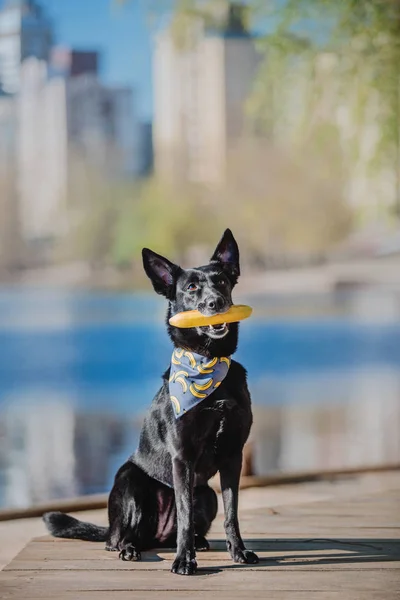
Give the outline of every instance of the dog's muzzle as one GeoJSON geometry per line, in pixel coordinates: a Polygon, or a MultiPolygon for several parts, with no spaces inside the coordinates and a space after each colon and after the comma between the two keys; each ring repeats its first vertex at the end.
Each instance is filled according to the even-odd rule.
{"type": "Polygon", "coordinates": [[[221,339],[227,335],[229,331],[229,324],[224,323],[217,325],[210,325],[197,328],[202,333],[213,339],[221,339]]]}

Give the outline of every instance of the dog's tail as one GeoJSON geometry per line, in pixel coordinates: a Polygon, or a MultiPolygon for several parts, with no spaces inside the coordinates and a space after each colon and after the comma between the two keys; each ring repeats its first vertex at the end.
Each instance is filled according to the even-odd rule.
{"type": "Polygon", "coordinates": [[[78,539],[86,541],[101,542],[105,542],[108,537],[108,527],[103,527],[81,521],[78,520],[71,516],[61,512],[48,512],[43,515],[43,519],[49,531],[54,537],[65,538],[78,539]]]}

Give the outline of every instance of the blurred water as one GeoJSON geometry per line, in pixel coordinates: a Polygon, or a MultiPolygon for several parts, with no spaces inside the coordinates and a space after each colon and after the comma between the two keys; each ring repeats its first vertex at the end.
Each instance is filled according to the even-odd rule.
{"type": "MultiPolygon", "coordinates": [[[[36,290],[2,289],[0,293],[0,506],[23,506],[51,498],[109,490],[116,468],[135,449],[142,415],[158,388],[161,375],[168,365],[171,349],[164,325],[165,302],[156,296],[36,290]]],[[[256,417],[253,434],[256,472],[372,464],[400,460],[400,303],[398,297],[389,293],[363,293],[331,296],[259,297],[242,299],[255,306],[254,318],[242,324],[238,357],[248,370],[256,417]]]]}

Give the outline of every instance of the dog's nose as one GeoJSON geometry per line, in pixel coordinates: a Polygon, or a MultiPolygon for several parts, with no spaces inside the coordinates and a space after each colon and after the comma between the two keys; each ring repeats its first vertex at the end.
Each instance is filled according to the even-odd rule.
{"type": "Polygon", "coordinates": [[[207,300],[207,308],[210,310],[215,310],[217,311],[222,309],[224,304],[224,303],[223,299],[217,296],[213,297],[212,297],[207,300]]]}

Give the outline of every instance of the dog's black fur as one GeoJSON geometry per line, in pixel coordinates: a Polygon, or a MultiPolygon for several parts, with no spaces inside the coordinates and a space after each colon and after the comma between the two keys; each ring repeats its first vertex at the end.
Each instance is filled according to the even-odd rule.
{"type": "MultiPolygon", "coordinates": [[[[227,375],[220,387],[181,418],[175,419],[170,401],[168,384],[169,368],[163,376],[163,384],[154,399],[143,425],[138,449],[118,471],[108,502],[109,527],[100,527],[79,521],[63,513],[55,512],[45,514],[43,518],[53,536],[106,542],[106,549],[119,552],[121,560],[140,560],[140,550],[163,546],[177,546],[177,553],[172,568],[173,573],[189,575],[196,571],[195,550],[207,550],[209,546],[205,537],[217,512],[217,496],[208,485],[208,480],[219,471],[225,512],[225,526],[227,546],[235,563],[258,563],[258,558],[253,552],[246,550],[240,534],[237,514],[239,480],[242,462],[242,451],[249,434],[252,421],[251,402],[246,380],[246,370],[233,360],[227,375]]],[[[231,231],[227,229],[207,266],[185,270],[146,248],[143,252],[144,268],[156,292],[165,296],[169,300],[167,324],[170,316],[182,311],[197,309],[208,315],[224,312],[232,305],[231,293],[240,273],[238,247],[231,231]]],[[[168,331],[174,345],[208,357],[230,356],[236,351],[238,339],[238,323],[217,329],[203,328],[179,329],[168,325],[168,331]]]]}

